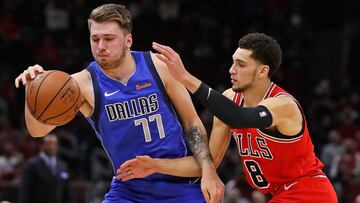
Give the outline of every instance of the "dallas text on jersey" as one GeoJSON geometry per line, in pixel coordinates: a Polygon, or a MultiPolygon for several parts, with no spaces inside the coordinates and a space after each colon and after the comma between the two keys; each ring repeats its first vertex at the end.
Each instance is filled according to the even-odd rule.
{"type": "Polygon", "coordinates": [[[159,109],[159,105],[158,98],[156,93],[154,93],[146,97],[141,97],[121,102],[109,104],[105,105],[105,107],[109,121],[123,120],[131,118],[134,118],[142,115],[149,114],[155,112],[159,109]]]}

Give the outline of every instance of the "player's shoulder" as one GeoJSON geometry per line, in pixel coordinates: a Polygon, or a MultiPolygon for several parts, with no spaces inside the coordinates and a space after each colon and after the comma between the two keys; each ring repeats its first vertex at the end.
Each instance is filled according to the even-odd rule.
{"type": "Polygon", "coordinates": [[[151,58],[156,70],[158,73],[161,79],[164,84],[165,88],[169,82],[171,85],[171,81],[175,81],[174,77],[173,79],[171,75],[172,74],[170,74],[166,64],[159,59],[157,58],[156,54],[150,51],[151,58]]]}
{"type": "Polygon", "coordinates": [[[234,97],[236,93],[231,89],[233,88],[228,88],[230,89],[226,89],[223,93],[224,96],[232,100],[234,97]]]}
{"type": "Polygon", "coordinates": [[[75,73],[71,75],[77,82],[80,86],[87,85],[91,82],[91,76],[88,70],[84,69],[82,71],[75,73]]]}
{"type": "Polygon", "coordinates": [[[159,71],[164,71],[166,68],[166,64],[159,59],[157,58],[155,53],[150,51],[150,55],[153,63],[154,65],[158,72],[159,71]]]}

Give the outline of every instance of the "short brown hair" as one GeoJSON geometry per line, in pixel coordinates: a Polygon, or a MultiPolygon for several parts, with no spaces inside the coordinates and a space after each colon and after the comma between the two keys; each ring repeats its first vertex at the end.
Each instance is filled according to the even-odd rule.
{"type": "MultiPolygon", "coordinates": [[[[89,20],[92,20],[96,22],[103,23],[101,22],[113,21],[117,23],[120,27],[124,29],[130,33],[132,32],[132,19],[130,12],[124,5],[118,4],[105,4],[103,5],[96,7],[98,8],[93,9],[91,13],[90,12],[89,20]]],[[[89,23],[89,27],[90,29],[90,25],[89,23]]]]}
{"type": "Polygon", "coordinates": [[[282,60],[282,52],[280,46],[275,39],[263,33],[251,33],[246,35],[239,40],[239,48],[251,50],[253,52],[252,53],[251,57],[255,60],[259,61],[261,63],[269,66],[270,67],[269,74],[269,78],[275,74],[279,68],[282,60]]]}

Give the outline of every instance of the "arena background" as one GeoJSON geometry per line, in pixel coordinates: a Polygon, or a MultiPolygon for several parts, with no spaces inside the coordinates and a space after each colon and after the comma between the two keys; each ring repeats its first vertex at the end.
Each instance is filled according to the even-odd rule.
{"type": "MultiPolygon", "coordinates": [[[[325,1],[285,0],[197,0],[158,0],[108,1],[86,0],[0,0],[0,176],[0,201],[16,202],[17,191],[23,167],[27,160],[37,154],[39,149],[38,139],[32,138],[28,133],[24,124],[24,88],[15,89],[14,78],[30,65],[39,64],[46,69],[57,69],[72,73],[82,70],[92,59],[89,44],[89,35],[87,27],[87,18],[91,9],[103,3],[123,3],[131,10],[133,17],[133,50],[150,50],[152,40],[170,45],[180,53],[186,66],[195,75],[221,91],[230,86],[228,70],[232,61],[231,57],[241,36],[250,32],[264,32],[276,38],[283,49],[284,57],[281,69],[274,80],[295,96],[301,102],[310,126],[313,141],[318,155],[326,165],[325,170],[337,190],[340,203],[355,202],[355,197],[360,194],[360,169],[359,80],[358,76],[360,45],[360,1],[332,0],[325,1]]],[[[80,116],[67,125],[56,130],[60,143],[59,158],[67,162],[70,169],[71,190],[74,202],[100,202],[108,188],[112,173],[111,165],[92,130],[80,116]]],[[[256,195],[244,180],[235,146],[232,142],[218,171],[222,179],[227,185],[226,202],[254,201],[256,195]]],[[[194,100],[197,109],[207,129],[211,130],[211,115],[194,100]]]]}

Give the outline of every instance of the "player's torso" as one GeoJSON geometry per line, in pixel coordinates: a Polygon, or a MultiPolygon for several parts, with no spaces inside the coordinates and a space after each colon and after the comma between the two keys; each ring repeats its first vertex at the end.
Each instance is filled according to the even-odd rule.
{"type": "MultiPolygon", "coordinates": [[[[313,151],[313,147],[306,123],[304,119],[302,130],[299,134],[290,137],[283,135],[277,131],[272,131],[264,129],[249,128],[243,129],[232,129],[231,134],[235,140],[238,147],[238,151],[242,161],[244,172],[248,181],[253,187],[266,193],[271,191],[280,186],[303,176],[312,175],[323,172],[318,171],[324,166],[316,157],[313,151]]],[[[285,94],[291,96],[284,90],[272,83],[264,99],[268,97],[274,97],[285,94]]],[[[234,100],[237,104],[242,105],[242,97],[240,94],[236,94],[234,100]]]]}
{"type": "Polygon", "coordinates": [[[125,85],[120,82],[111,78],[104,74],[96,63],[91,64],[96,73],[97,81],[93,80],[93,84],[95,93],[95,111],[91,118],[98,133],[98,136],[111,159],[115,168],[117,168],[125,161],[135,157],[137,155],[149,155],[152,157],[167,157],[169,158],[185,156],[188,152],[185,144],[181,125],[173,108],[155,68],[152,63],[150,53],[136,52],[132,52],[136,63],[136,70],[125,85]]]}

